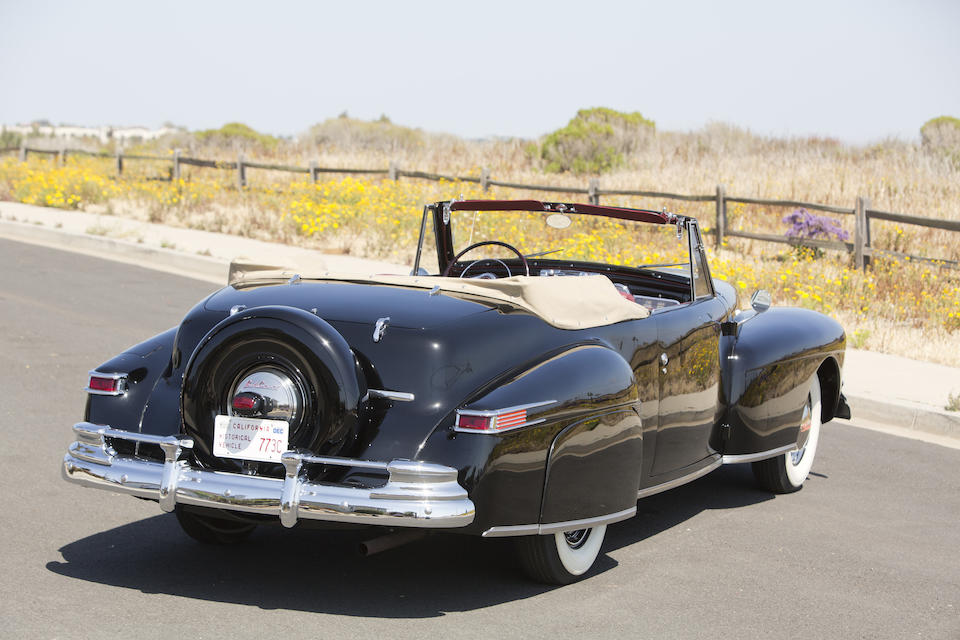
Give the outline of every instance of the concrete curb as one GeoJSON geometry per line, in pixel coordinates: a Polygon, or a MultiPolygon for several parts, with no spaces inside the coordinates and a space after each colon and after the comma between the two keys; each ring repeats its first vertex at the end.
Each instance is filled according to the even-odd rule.
{"type": "Polygon", "coordinates": [[[156,248],[128,241],[55,229],[19,222],[0,220],[0,237],[93,256],[108,260],[118,261],[223,285],[227,283],[229,263],[223,260],[199,255],[193,255],[171,249],[156,248]]]}
{"type": "Polygon", "coordinates": [[[883,424],[890,424],[916,431],[960,439],[960,413],[937,410],[913,403],[884,401],[862,396],[846,396],[851,409],[853,419],[859,418],[883,424]]]}

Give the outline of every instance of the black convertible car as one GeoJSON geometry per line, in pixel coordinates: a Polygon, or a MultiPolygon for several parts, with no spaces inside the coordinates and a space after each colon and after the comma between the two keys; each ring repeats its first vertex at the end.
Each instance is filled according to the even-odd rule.
{"type": "Polygon", "coordinates": [[[186,533],[203,542],[226,543],[242,540],[259,524],[438,529],[487,537],[514,536],[520,564],[535,579],[557,584],[574,581],[591,568],[602,546],[606,525],[635,516],[638,499],[694,480],[727,463],[752,463],[759,484],[779,494],[799,490],[812,466],[822,423],[850,414],[840,389],[846,335],[836,321],[808,309],[770,308],[769,294],[755,293],[751,310],[741,311],[736,289],[711,277],[697,220],[671,213],[613,207],[522,201],[447,201],[425,206],[412,275],[309,274],[279,268],[233,265],[229,285],[196,305],[178,326],[127,350],[90,372],[86,410],[61,468],[67,481],[158,501],[163,511],[174,512],[186,533]],[[658,264],[639,264],[640,256],[663,256],[658,264]]]}

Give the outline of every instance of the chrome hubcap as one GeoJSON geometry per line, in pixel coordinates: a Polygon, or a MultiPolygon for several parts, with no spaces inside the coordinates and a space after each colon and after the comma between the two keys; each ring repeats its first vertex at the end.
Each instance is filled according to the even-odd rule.
{"type": "Polygon", "coordinates": [[[240,415],[240,410],[234,407],[245,403],[237,401],[241,398],[253,399],[253,403],[247,402],[248,407],[251,403],[255,408],[252,413],[244,411],[243,417],[263,419],[282,420],[291,423],[300,415],[302,408],[302,396],[295,382],[285,373],[276,367],[265,367],[253,370],[239,379],[228,396],[227,410],[229,415],[240,415]]]}
{"type": "Polygon", "coordinates": [[[808,441],[812,425],[812,401],[808,394],[807,402],[804,407],[800,426],[800,430],[798,438],[798,449],[789,453],[791,462],[795,466],[799,464],[803,457],[806,450],[806,445],[808,441]]]}
{"type": "Polygon", "coordinates": [[[590,529],[582,529],[579,530],[564,532],[564,537],[567,544],[571,549],[578,549],[586,543],[590,533],[590,529]]]}

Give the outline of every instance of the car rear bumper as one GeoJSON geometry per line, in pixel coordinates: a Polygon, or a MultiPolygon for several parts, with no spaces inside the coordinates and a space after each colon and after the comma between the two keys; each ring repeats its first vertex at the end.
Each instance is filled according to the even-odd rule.
{"type": "Polygon", "coordinates": [[[405,460],[382,462],[305,455],[291,451],[283,454],[281,461],[286,470],[283,479],[197,469],[182,459],[184,452],[192,448],[193,442],[185,438],[155,436],[119,430],[88,423],[78,423],[73,427],[76,438],[63,459],[62,473],[65,480],[82,485],[157,500],[164,511],[170,512],[179,504],[278,516],[284,526],[292,527],[301,519],[309,519],[389,526],[432,528],[462,527],[471,524],[475,514],[474,505],[458,482],[456,469],[436,464],[405,460]],[[305,465],[318,464],[379,469],[389,474],[384,486],[369,488],[310,482],[306,477],[305,465]],[[116,439],[160,446],[164,453],[164,462],[115,453],[109,443],[116,439]]]}

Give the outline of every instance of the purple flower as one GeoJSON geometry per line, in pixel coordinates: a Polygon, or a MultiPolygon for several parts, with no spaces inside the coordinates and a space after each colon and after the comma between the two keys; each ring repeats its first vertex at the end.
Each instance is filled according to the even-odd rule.
{"type": "Polygon", "coordinates": [[[841,241],[846,241],[849,237],[849,233],[843,229],[831,219],[825,216],[818,216],[802,208],[795,210],[782,218],[782,222],[790,225],[785,235],[789,237],[808,239],[828,239],[835,238],[841,241]]]}

